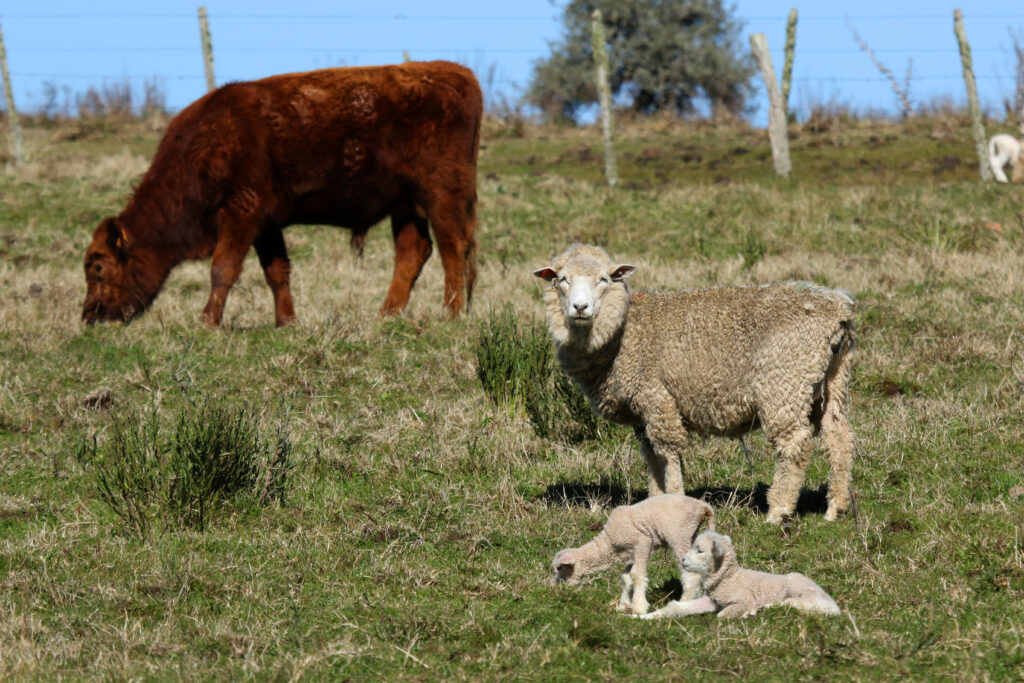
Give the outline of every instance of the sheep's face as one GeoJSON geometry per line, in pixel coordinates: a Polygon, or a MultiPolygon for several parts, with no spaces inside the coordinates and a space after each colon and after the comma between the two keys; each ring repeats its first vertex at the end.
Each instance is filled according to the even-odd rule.
{"type": "Polygon", "coordinates": [[[571,585],[579,585],[582,581],[576,571],[576,559],[571,549],[568,549],[558,552],[552,562],[552,566],[553,574],[550,580],[550,584],[554,586],[565,583],[571,585]]]}
{"type": "Polygon", "coordinates": [[[682,567],[685,571],[707,576],[713,574],[721,565],[725,556],[727,547],[731,546],[731,539],[727,536],[706,532],[697,537],[687,554],[683,558],[682,567]]]}
{"type": "Polygon", "coordinates": [[[555,259],[552,265],[534,271],[535,275],[553,284],[557,292],[565,320],[570,326],[587,328],[591,326],[600,312],[602,301],[608,292],[625,286],[624,280],[637,269],[630,264],[613,264],[602,250],[592,247],[588,250],[578,249],[575,244],[567,253],[555,259]]]}

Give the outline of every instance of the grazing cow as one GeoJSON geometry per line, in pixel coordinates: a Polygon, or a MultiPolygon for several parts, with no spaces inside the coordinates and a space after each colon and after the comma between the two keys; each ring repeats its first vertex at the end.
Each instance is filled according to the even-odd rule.
{"type": "Polygon", "coordinates": [[[390,290],[380,310],[382,315],[403,311],[413,285],[433,248],[428,223],[438,244],[445,275],[444,309],[453,316],[470,303],[476,272],[476,166],[483,98],[471,71],[448,61],[391,66],[325,69],[226,85],[191,104],[171,121],[151,165],[122,212],[99,223],[85,257],[87,291],[82,314],[84,322],[129,321],[148,309],[173,267],[186,260],[212,257],[210,294],[202,316],[214,328],[221,323],[226,297],[239,275],[249,247],[254,246],[274,299],[277,326],[296,319],[289,286],[291,268],[281,230],[292,224],[328,224],[352,229],[352,246],[360,251],[367,229],[389,215],[397,255],[390,290]]]}

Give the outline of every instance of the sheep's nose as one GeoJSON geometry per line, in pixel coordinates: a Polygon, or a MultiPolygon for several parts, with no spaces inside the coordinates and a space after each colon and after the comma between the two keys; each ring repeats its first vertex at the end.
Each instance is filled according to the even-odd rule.
{"type": "Polygon", "coordinates": [[[585,302],[575,302],[573,305],[577,313],[584,313],[588,307],[588,304],[585,302]]]}

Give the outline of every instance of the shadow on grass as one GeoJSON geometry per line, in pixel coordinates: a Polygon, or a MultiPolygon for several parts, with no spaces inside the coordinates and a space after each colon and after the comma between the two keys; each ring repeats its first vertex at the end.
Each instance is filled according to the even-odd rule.
{"type": "MultiPolygon", "coordinates": [[[[639,502],[647,497],[647,489],[628,490],[618,483],[603,477],[595,483],[586,483],[578,481],[567,481],[549,485],[537,498],[550,506],[567,507],[590,507],[594,502],[610,507],[639,502]]],[[[761,514],[766,514],[768,509],[767,498],[768,484],[760,481],[752,488],[739,488],[719,486],[700,487],[687,490],[687,495],[704,500],[716,507],[731,506],[744,507],[761,514]]],[[[815,489],[802,488],[796,506],[796,515],[823,514],[827,508],[827,484],[823,483],[815,489]]]]}

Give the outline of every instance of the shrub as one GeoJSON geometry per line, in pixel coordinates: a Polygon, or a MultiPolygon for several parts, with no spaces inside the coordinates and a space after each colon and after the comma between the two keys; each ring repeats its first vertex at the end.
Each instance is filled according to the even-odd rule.
{"type": "Polygon", "coordinates": [[[263,504],[273,500],[282,502],[288,473],[291,468],[291,449],[286,423],[281,424],[273,443],[258,432],[256,414],[248,407],[215,407],[205,402],[195,406],[188,404],[176,415],[170,435],[162,428],[155,408],[141,421],[116,418],[112,420],[109,439],[101,444],[96,436],[79,442],[78,459],[93,469],[100,499],[117,515],[130,533],[145,538],[156,523],[161,531],[175,527],[205,530],[213,513],[229,500],[244,498],[263,504]]]}
{"type": "Polygon", "coordinates": [[[517,316],[510,306],[496,312],[492,311],[488,319],[482,323],[477,348],[477,373],[486,394],[496,404],[523,409],[535,433],[541,437],[572,443],[598,437],[602,428],[611,425],[595,415],[582,391],[559,367],[554,357],[551,341],[544,326],[531,320],[521,326],[517,316]]]}

